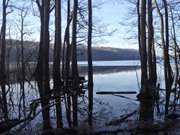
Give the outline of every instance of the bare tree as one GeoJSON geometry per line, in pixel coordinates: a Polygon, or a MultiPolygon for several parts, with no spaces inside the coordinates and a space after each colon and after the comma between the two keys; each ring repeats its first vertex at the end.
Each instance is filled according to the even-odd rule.
{"type": "Polygon", "coordinates": [[[6,52],[6,23],[7,9],[9,1],[10,0],[3,0],[2,3],[3,10],[2,15],[3,19],[2,17],[2,24],[0,36],[0,63],[0,82],[2,93],[2,101],[3,107],[2,105],[5,120],[9,119],[8,118],[8,112],[7,99],[6,94],[7,96],[6,87],[6,69],[5,64],[6,66],[5,62],[6,52]]]}
{"type": "Polygon", "coordinates": [[[173,102],[174,106],[174,110],[176,110],[176,106],[177,102],[176,103],[177,99],[177,94],[178,84],[179,74],[179,70],[178,59],[179,61],[178,55],[178,51],[179,47],[178,49],[177,37],[175,25],[175,19],[172,8],[170,8],[171,17],[172,25],[172,37],[174,44],[174,56],[175,68],[176,74],[174,88],[175,92],[174,90],[174,104],[173,102]]]}
{"type": "MultiPolygon", "coordinates": [[[[64,45],[66,42],[66,51],[65,66],[65,78],[64,76],[65,82],[64,81],[65,85],[65,86],[67,89],[69,84],[68,82],[68,78],[70,75],[70,69],[71,53],[71,49],[72,45],[70,45],[70,26],[71,20],[72,20],[70,16],[71,16],[70,9],[71,5],[71,1],[69,0],[67,0],[67,24],[64,37],[65,38],[65,42],[64,45]]],[[[72,121],[71,118],[71,102],[70,95],[68,94],[66,94],[66,99],[64,100],[68,101],[66,103],[66,114],[69,126],[70,128],[72,124],[71,121],[72,121]]]]}
{"type": "Polygon", "coordinates": [[[89,113],[88,111],[89,115],[88,115],[89,117],[89,125],[92,126],[92,122],[93,106],[93,72],[92,57],[92,0],[88,0],[88,88],[89,104],[89,113]]]}
{"type": "Polygon", "coordinates": [[[55,39],[54,54],[53,71],[54,86],[56,102],[56,110],[57,124],[57,128],[62,128],[63,125],[62,120],[62,115],[61,102],[61,98],[60,98],[62,93],[61,84],[61,74],[60,70],[61,54],[61,0],[55,0],[55,39]]]}
{"type": "Polygon", "coordinates": [[[140,31],[141,31],[140,35],[141,41],[140,39],[141,43],[141,51],[140,49],[141,55],[141,68],[142,72],[141,79],[141,88],[142,92],[146,90],[147,86],[147,53],[146,49],[147,51],[146,46],[146,1],[142,0],[141,1],[141,10],[140,25],[141,23],[140,27],[140,31]]]}
{"type": "Polygon", "coordinates": [[[73,106],[73,126],[75,126],[75,128],[78,124],[78,116],[77,112],[78,110],[77,101],[78,95],[77,97],[78,83],[79,77],[78,73],[77,58],[77,18],[78,4],[78,0],[74,0],[73,11],[73,18],[72,35],[72,87],[73,91],[74,91],[72,96],[73,106]]]}
{"type": "Polygon", "coordinates": [[[150,86],[154,87],[151,91],[152,91],[152,96],[154,92],[153,92],[155,87],[156,87],[156,79],[157,81],[156,77],[157,79],[156,74],[156,60],[153,59],[156,57],[154,53],[155,53],[154,40],[154,34],[153,19],[153,15],[152,0],[148,0],[148,64],[149,74],[148,78],[149,84],[150,86]]]}
{"type": "Polygon", "coordinates": [[[157,10],[160,17],[161,25],[161,40],[163,48],[164,64],[164,68],[165,82],[166,96],[165,113],[166,114],[168,114],[169,101],[173,79],[172,71],[169,58],[169,24],[168,19],[169,21],[168,16],[168,9],[167,5],[166,0],[163,0],[164,7],[165,11],[165,18],[164,20],[164,16],[161,12],[158,4],[157,1],[155,1],[156,3],[157,10]],[[165,23],[164,21],[165,19],[165,23]]]}
{"type": "Polygon", "coordinates": [[[173,82],[173,78],[172,71],[170,63],[169,52],[169,22],[168,7],[167,2],[168,1],[164,0],[163,1],[165,12],[165,37],[166,41],[163,50],[164,48],[164,60],[165,74],[165,78],[166,94],[166,101],[165,110],[165,114],[168,114],[168,110],[170,97],[171,89],[173,82]]]}
{"type": "Polygon", "coordinates": [[[50,108],[48,107],[49,105],[50,88],[49,83],[49,23],[50,5],[50,0],[45,1],[43,0],[37,0],[36,2],[38,6],[40,14],[41,28],[40,34],[40,38],[38,62],[35,73],[35,75],[38,85],[40,95],[41,99],[42,111],[43,119],[43,123],[44,129],[46,129],[50,128],[50,117],[49,112],[50,108]]]}
{"type": "MultiPolygon", "coordinates": [[[[27,33],[24,30],[25,24],[25,20],[28,14],[29,9],[27,8],[29,7],[25,6],[25,2],[22,7],[18,7],[14,6],[15,9],[19,10],[20,14],[19,12],[20,20],[20,28],[18,25],[18,29],[20,33],[20,59],[21,63],[20,70],[20,85],[21,93],[19,105],[19,119],[20,117],[21,102],[22,100],[22,102],[24,117],[26,117],[26,113],[25,98],[25,89],[26,73],[25,59],[24,48],[24,37],[27,33]]],[[[19,49],[18,47],[17,49],[19,49]]]]}

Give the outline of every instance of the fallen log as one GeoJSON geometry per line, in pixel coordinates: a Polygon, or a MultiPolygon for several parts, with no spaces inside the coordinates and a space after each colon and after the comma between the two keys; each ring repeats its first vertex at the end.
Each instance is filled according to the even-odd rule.
{"type": "Polygon", "coordinates": [[[137,110],[134,111],[128,114],[120,116],[120,119],[116,120],[113,120],[106,124],[106,126],[111,126],[114,125],[112,126],[118,125],[123,122],[128,118],[135,114],[136,112],[137,114],[137,110]]]}
{"type": "Polygon", "coordinates": [[[136,94],[138,92],[134,91],[100,91],[95,93],[98,94],[106,95],[107,93],[107,95],[111,94],[109,95],[114,94],[136,94]]]}

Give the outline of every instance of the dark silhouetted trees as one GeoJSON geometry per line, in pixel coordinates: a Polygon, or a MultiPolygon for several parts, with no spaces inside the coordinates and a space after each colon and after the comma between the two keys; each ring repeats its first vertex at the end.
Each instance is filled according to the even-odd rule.
{"type": "Polygon", "coordinates": [[[35,74],[38,85],[41,101],[42,108],[43,108],[42,112],[43,120],[43,125],[44,129],[47,129],[51,127],[50,124],[50,120],[49,109],[50,111],[49,104],[50,89],[49,82],[49,23],[50,5],[50,0],[45,1],[43,0],[42,1],[38,0],[36,1],[39,9],[40,15],[41,27],[40,34],[40,38],[38,62],[35,74]]]}
{"type": "Polygon", "coordinates": [[[61,42],[62,44],[61,37],[61,0],[56,0],[55,3],[55,41],[54,52],[53,69],[53,73],[54,89],[55,93],[56,107],[57,126],[57,128],[62,128],[63,125],[62,120],[62,113],[61,102],[61,98],[60,98],[62,94],[61,83],[62,85],[61,78],[60,64],[61,60],[61,46],[62,48],[61,42]]]}
{"type": "Polygon", "coordinates": [[[0,82],[2,93],[2,106],[4,117],[4,119],[8,120],[8,110],[7,99],[6,95],[7,97],[6,85],[7,81],[6,83],[6,69],[5,64],[6,66],[5,62],[6,52],[6,28],[7,18],[6,20],[7,13],[7,9],[9,0],[3,0],[2,3],[3,12],[2,13],[2,23],[0,37],[0,82]]]}

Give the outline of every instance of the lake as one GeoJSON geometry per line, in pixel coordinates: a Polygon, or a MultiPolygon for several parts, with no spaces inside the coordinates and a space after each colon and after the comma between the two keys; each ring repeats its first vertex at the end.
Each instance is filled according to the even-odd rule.
{"type": "MultiPolygon", "coordinates": [[[[138,84],[140,77],[140,71],[139,67],[138,70],[136,67],[139,63],[139,61],[114,61],[112,62],[94,62],[94,65],[97,66],[110,66],[111,64],[116,67],[111,69],[108,73],[106,72],[104,73],[103,71],[96,74],[94,74],[94,94],[95,98],[97,98],[101,99],[110,103],[110,105],[115,106],[114,109],[115,109],[119,108],[116,106],[123,106],[123,104],[126,106],[124,103],[128,103],[130,101],[127,99],[122,99],[122,98],[110,95],[111,96],[105,95],[96,95],[96,92],[101,91],[139,91],[138,84]],[[120,66],[125,68],[120,70],[113,70],[117,67],[119,67],[120,66]],[[126,69],[127,65],[128,67],[130,66],[133,68],[131,69],[126,69]],[[120,99],[122,104],[119,104],[120,102],[119,103],[120,99]],[[118,103],[119,105],[116,104],[118,103]]],[[[137,95],[132,95],[129,97],[135,98],[136,96],[137,95]]],[[[116,112],[118,111],[114,111],[112,112],[116,112]]],[[[129,95],[124,95],[127,96],[129,95]]]]}
{"type": "MultiPolygon", "coordinates": [[[[140,102],[136,101],[136,96],[139,92],[140,78],[141,73],[140,68],[140,61],[96,61],[94,62],[93,63],[94,67],[94,71],[97,68],[102,69],[94,73],[94,92],[95,104],[97,100],[101,102],[106,106],[104,110],[106,116],[107,116],[102,123],[108,123],[108,121],[114,119],[119,118],[119,116],[123,114],[127,114],[127,112],[131,112],[137,109],[140,102]],[[116,95],[98,95],[95,93],[100,91],[135,91],[138,93],[136,94],[126,95],[121,95],[126,97],[120,97],[116,95]],[[108,69],[104,70],[104,68],[105,67],[108,69]]],[[[163,74],[164,74],[162,63],[159,63],[157,67],[158,78],[157,81],[161,84],[161,88],[164,88],[163,74]]],[[[87,62],[79,62],[79,64],[83,66],[87,66],[87,62]]],[[[103,106],[96,104],[98,105],[95,105],[95,110],[100,108],[103,106]]],[[[99,122],[96,126],[96,127],[100,125],[99,122]]],[[[101,130],[103,126],[104,125],[102,125],[101,130]]]]}
{"type": "MultiPolygon", "coordinates": [[[[97,130],[100,129],[107,128],[105,124],[114,119],[116,119],[120,117],[120,115],[126,114],[135,110],[137,110],[139,102],[135,99],[137,94],[125,95],[120,95],[125,97],[121,97],[118,95],[97,95],[96,92],[103,91],[134,91],[139,92],[140,74],[141,74],[140,69],[140,62],[138,61],[95,61],[94,63],[93,61],[94,71],[94,77],[93,75],[94,83],[94,126],[97,130]]],[[[26,102],[28,103],[34,99],[38,98],[38,91],[35,83],[31,83],[33,84],[33,86],[26,83],[26,102]]],[[[87,80],[87,62],[78,62],[80,71],[80,74],[86,78],[87,80]]],[[[158,64],[158,70],[157,70],[159,75],[158,80],[162,85],[163,88],[163,72],[161,64],[158,64]]],[[[41,114],[33,120],[33,125],[31,125],[32,127],[37,128],[37,125],[41,125],[42,119],[41,114]]],[[[85,117],[84,113],[79,113],[79,117],[82,121],[86,121],[88,117],[85,117]]],[[[16,101],[18,100],[15,100],[20,98],[18,93],[15,92],[15,93],[12,100],[16,101]]],[[[63,112],[64,123],[68,123],[66,121],[65,111],[63,111],[63,112]]],[[[53,119],[55,114],[55,109],[52,109],[51,113],[53,119]]],[[[13,110],[10,111],[12,111],[12,115],[16,115],[13,110]]],[[[19,89],[19,86],[13,86],[17,88],[14,89],[19,89]]],[[[80,108],[82,107],[80,104],[80,108]]],[[[55,122],[54,120],[53,123],[55,122]]]]}

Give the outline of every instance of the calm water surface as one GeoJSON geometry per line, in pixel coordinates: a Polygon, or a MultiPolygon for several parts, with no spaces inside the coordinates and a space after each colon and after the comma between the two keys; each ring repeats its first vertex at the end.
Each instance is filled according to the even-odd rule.
{"type": "MultiPolygon", "coordinates": [[[[132,99],[128,99],[120,97],[113,95],[97,95],[96,92],[101,91],[134,91],[139,92],[139,84],[138,84],[140,80],[140,69],[136,67],[139,66],[141,62],[137,61],[97,61],[93,62],[94,67],[110,67],[108,72],[101,71],[95,74],[94,75],[94,111],[95,116],[96,118],[96,114],[98,118],[94,125],[98,128],[99,127],[100,128],[104,127],[104,124],[111,120],[115,118],[119,118],[120,115],[125,114],[128,112],[132,112],[138,108],[138,101],[136,101],[136,94],[127,95],[123,95],[123,96],[131,98],[132,99]],[[127,69],[126,68],[127,66],[133,68],[127,69]],[[117,70],[120,66],[121,70],[117,70]],[[103,117],[101,118],[103,119],[99,119],[99,116],[103,117]],[[98,124],[101,123],[102,125],[98,124]]],[[[38,97],[38,90],[33,89],[29,86],[31,85],[26,84],[27,86],[26,96],[27,98],[27,103],[38,97]]],[[[161,66],[158,66],[158,74],[162,75],[163,73],[161,66]]],[[[81,66],[87,66],[87,62],[79,62],[78,64],[81,66]]],[[[35,123],[39,123],[41,118],[40,115],[37,119],[36,117],[35,123]]],[[[18,93],[14,95],[14,99],[20,98],[19,97],[18,93]]],[[[158,81],[162,83],[162,77],[158,77],[158,81]]],[[[65,111],[63,114],[65,119],[65,111]]],[[[85,75],[85,76],[87,80],[87,75],[85,75]]],[[[81,117],[84,118],[83,114],[81,117]]]]}
{"type": "MultiPolygon", "coordinates": [[[[134,99],[136,99],[136,94],[126,95],[122,95],[124,96],[132,98],[132,100],[116,96],[112,95],[97,95],[96,92],[101,91],[136,91],[138,94],[139,90],[138,83],[140,76],[140,70],[135,67],[129,71],[125,69],[120,71],[116,72],[103,73],[103,70],[102,73],[94,74],[94,98],[99,100],[103,102],[108,104],[111,111],[111,114],[109,118],[110,119],[117,117],[118,117],[124,113],[127,113],[127,109],[129,111],[135,110],[138,106],[138,102],[133,100],[134,99]]],[[[139,61],[106,61],[108,62],[103,61],[99,62],[93,62],[94,66],[112,66],[112,65],[116,67],[117,66],[135,66],[139,65],[139,61]]]]}

